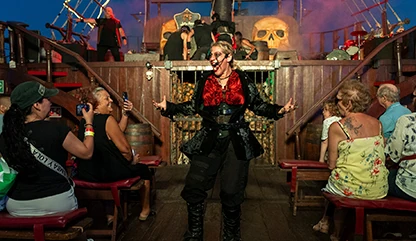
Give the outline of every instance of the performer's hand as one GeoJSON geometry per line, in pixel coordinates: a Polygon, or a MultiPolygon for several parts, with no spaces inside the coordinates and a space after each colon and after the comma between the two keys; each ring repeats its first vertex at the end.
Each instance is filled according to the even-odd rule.
{"type": "Polygon", "coordinates": [[[162,101],[163,102],[158,103],[154,100],[152,101],[154,106],[156,110],[164,110],[162,111],[166,110],[167,103],[166,102],[166,97],[164,94],[162,101]]]}
{"type": "Polygon", "coordinates": [[[127,40],[125,39],[123,39],[123,45],[127,46],[125,45],[127,45],[127,40]]]}
{"type": "Polygon", "coordinates": [[[293,98],[290,98],[288,102],[286,103],[284,107],[280,109],[278,113],[281,114],[283,114],[291,112],[291,111],[296,109],[297,107],[297,105],[293,103],[293,98]]]}

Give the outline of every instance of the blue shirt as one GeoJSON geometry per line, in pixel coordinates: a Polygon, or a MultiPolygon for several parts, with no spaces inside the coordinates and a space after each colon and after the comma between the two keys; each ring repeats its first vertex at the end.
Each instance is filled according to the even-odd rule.
{"type": "Polygon", "coordinates": [[[383,115],[381,115],[379,119],[382,125],[383,129],[383,133],[384,137],[388,139],[394,131],[397,120],[403,115],[412,113],[411,112],[408,108],[407,108],[403,106],[398,102],[396,102],[387,108],[383,115]]]}

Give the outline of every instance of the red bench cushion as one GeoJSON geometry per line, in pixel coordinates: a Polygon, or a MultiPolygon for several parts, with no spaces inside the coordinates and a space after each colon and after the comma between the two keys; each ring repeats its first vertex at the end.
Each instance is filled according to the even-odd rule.
{"type": "Polygon", "coordinates": [[[44,227],[55,228],[63,228],[70,222],[87,214],[87,208],[81,208],[76,210],[49,215],[34,217],[17,217],[13,216],[6,212],[0,212],[0,228],[33,228],[34,225],[39,224],[43,225],[44,227]]]}
{"type": "Polygon", "coordinates": [[[75,186],[78,187],[93,189],[110,189],[116,187],[117,189],[122,188],[130,188],[130,187],[141,179],[139,175],[137,177],[121,180],[114,182],[106,183],[102,183],[90,182],[77,179],[74,179],[75,186]]]}
{"type": "Polygon", "coordinates": [[[396,197],[388,196],[382,199],[374,200],[366,200],[343,197],[325,192],[323,194],[325,198],[338,207],[351,208],[355,208],[359,207],[367,209],[382,209],[397,210],[401,210],[416,211],[416,202],[409,201],[402,199],[396,197]]]}
{"type": "Polygon", "coordinates": [[[279,161],[279,167],[283,169],[291,169],[292,167],[296,167],[300,169],[304,168],[319,169],[328,169],[328,164],[317,161],[309,160],[299,160],[287,159],[283,159],[279,161]]]}
{"type": "Polygon", "coordinates": [[[157,155],[152,155],[154,156],[146,156],[140,157],[140,163],[145,165],[152,166],[158,166],[162,161],[162,157],[157,155]]]}

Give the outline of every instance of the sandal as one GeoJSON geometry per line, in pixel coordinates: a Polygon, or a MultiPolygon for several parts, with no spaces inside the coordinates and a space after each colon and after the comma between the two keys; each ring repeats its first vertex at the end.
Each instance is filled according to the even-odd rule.
{"type": "Polygon", "coordinates": [[[327,222],[320,220],[317,224],[313,226],[313,230],[316,231],[317,231],[327,234],[329,231],[329,223],[330,222],[326,221],[327,222]]]}

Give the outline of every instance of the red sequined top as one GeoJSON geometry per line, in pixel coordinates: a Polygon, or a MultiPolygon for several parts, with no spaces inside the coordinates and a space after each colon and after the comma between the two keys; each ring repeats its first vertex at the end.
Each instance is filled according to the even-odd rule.
{"type": "Polygon", "coordinates": [[[204,101],[204,106],[219,106],[221,102],[225,102],[229,105],[244,105],[244,95],[241,82],[240,81],[239,76],[234,70],[229,77],[227,84],[224,89],[220,85],[217,78],[213,75],[209,76],[205,84],[202,97],[204,101]]]}

